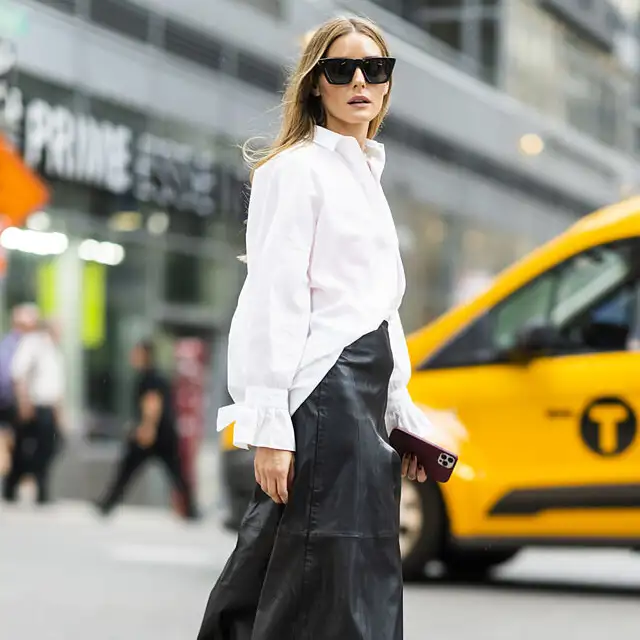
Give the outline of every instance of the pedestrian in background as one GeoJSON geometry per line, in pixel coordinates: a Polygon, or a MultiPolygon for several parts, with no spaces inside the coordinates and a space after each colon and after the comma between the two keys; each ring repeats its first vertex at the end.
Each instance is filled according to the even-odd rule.
{"type": "Polygon", "coordinates": [[[12,363],[20,341],[25,334],[36,329],[39,319],[39,311],[36,305],[30,304],[21,304],[13,308],[11,316],[12,329],[0,340],[0,476],[5,476],[10,471],[12,464],[13,447],[15,442],[15,428],[16,408],[15,387],[12,375],[12,363]]]}
{"type": "Polygon", "coordinates": [[[42,505],[50,502],[50,469],[56,452],[60,445],[65,384],[65,374],[63,358],[59,345],[59,326],[53,321],[40,323],[38,329],[25,335],[20,341],[11,365],[16,397],[16,418],[14,451],[12,468],[5,479],[4,498],[8,501],[15,501],[17,488],[24,476],[34,476],[37,490],[37,503],[42,505]]]}
{"type": "Polygon", "coordinates": [[[113,480],[102,499],[98,501],[98,508],[103,515],[108,515],[121,500],[134,477],[149,460],[156,459],[163,464],[174,487],[183,496],[185,508],[185,518],[192,520],[197,519],[199,515],[196,507],[191,488],[186,481],[179,450],[179,445],[173,399],[170,382],[157,369],[154,349],[151,342],[145,341],[135,346],[131,355],[131,362],[138,375],[135,383],[133,400],[135,421],[133,430],[129,434],[113,480]]]}
{"type": "Polygon", "coordinates": [[[413,404],[406,388],[412,370],[398,311],[406,285],[395,225],[379,181],[385,161],[384,147],[373,140],[387,111],[394,61],[377,26],[358,18],[336,18],[321,26],[310,39],[285,92],[283,122],[275,143],[254,165],[246,238],[248,271],[229,334],[228,385],[235,404],[219,410],[218,428],[234,423],[235,446],[255,448],[256,489],[240,529],[237,545],[209,598],[198,640],[313,638],[349,640],[402,640],[402,575],[399,542],[399,501],[402,475],[425,482],[427,476],[413,455],[402,460],[389,444],[388,433],[397,426],[419,434],[428,426],[425,415],[413,404]]]}

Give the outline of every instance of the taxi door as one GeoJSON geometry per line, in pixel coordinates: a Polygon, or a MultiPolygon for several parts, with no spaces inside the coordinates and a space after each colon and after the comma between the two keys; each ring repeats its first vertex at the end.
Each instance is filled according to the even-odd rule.
{"type": "Polygon", "coordinates": [[[633,349],[638,331],[638,282],[634,278],[579,311],[572,310],[572,318],[564,318],[563,297],[551,313],[551,321],[560,327],[565,346],[552,356],[533,360],[528,366],[529,383],[535,391],[541,407],[539,433],[546,441],[543,449],[535,447],[543,456],[540,463],[542,469],[549,469],[553,484],[544,483],[505,495],[492,511],[504,514],[518,512],[524,517],[529,516],[544,533],[561,539],[590,538],[597,540],[639,541],[640,537],[640,443],[638,436],[638,415],[640,411],[640,353],[633,349]]]}

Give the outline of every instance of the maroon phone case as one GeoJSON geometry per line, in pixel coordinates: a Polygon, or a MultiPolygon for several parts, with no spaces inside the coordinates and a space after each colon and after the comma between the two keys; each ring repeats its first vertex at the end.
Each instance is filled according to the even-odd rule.
{"type": "Polygon", "coordinates": [[[400,428],[394,428],[389,437],[390,444],[402,457],[406,454],[412,454],[417,456],[419,464],[423,466],[429,478],[441,483],[447,482],[450,478],[458,460],[458,456],[451,452],[431,442],[418,437],[400,428]]]}

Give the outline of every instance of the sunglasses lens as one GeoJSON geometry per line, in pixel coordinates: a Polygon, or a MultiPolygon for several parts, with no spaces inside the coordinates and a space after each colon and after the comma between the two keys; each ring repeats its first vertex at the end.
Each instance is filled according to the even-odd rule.
{"type": "Polygon", "coordinates": [[[354,61],[345,59],[335,59],[333,60],[327,60],[324,67],[328,81],[333,84],[348,84],[351,80],[355,71],[356,64],[354,61]]]}
{"type": "Polygon", "coordinates": [[[393,67],[393,60],[382,58],[371,58],[364,61],[364,73],[368,82],[372,84],[381,84],[387,82],[390,78],[393,67]]]}
{"type": "Polygon", "coordinates": [[[371,84],[381,84],[389,81],[394,65],[395,60],[390,58],[368,58],[363,61],[351,59],[334,58],[323,60],[323,68],[327,79],[331,84],[342,85],[349,84],[353,77],[357,67],[361,66],[367,82],[371,84]]]}

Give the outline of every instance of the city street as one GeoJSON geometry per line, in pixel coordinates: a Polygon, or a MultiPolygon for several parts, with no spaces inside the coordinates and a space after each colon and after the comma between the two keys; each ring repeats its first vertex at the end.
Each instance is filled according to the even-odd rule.
{"type": "MultiPolygon", "coordinates": [[[[60,503],[40,512],[27,505],[0,509],[0,638],[9,640],[194,640],[208,592],[233,545],[233,536],[222,532],[212,519],[197,525],[183,525],[165,512],[150,509],[124,508],[108,521],[100,521],[85,503],[60,503]]],[[[527,553],[503,570],[492,584],[452,585],[435,579],[407,586],[405,604],[406,640],[446,638],[453,640],[557,640],[575,637],[584,640],[600,640],[604,637],[634,637],[640,625],[640,554],[617,552],[593,552],[537,551],[527,553]]]]}

